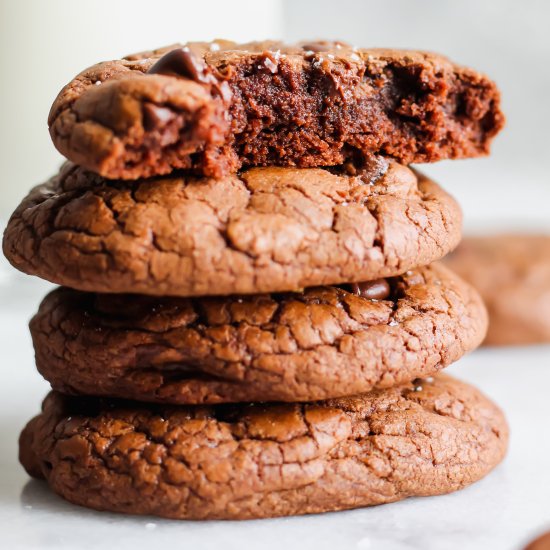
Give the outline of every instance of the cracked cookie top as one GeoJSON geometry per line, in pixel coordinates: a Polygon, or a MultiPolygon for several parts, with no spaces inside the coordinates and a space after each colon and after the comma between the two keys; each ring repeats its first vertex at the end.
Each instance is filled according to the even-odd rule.
{"type": "Polygon", "coordinates": [[[406,497],[442,494],[461,489],[486,475],[505,455],[509,430],[500,409],[475,388],[443,375],[341,399],[302,404],[250,404],[209,407],[171,407],[79,397],[72,398],[53,392],[45,400],[42,413],[29,423],[20,437],[20,460],[31,475],[45,478],[54,490],[69,501],[96,509],[186,519],[243,519],[323,512],[397,501],[406,497]]]}
{"type": "Polygon", "coordinates": [[[196,178],[180,174],[144,180],[112,182],[68,162],[57,176],[30,192],[13,214],[4,233],[3,252],[16,268],[59,284],[86,291],[185,296],[241,294],[298,290],[310,286],[367,281],[400,274],[411,268],[437,260],[454,248],[460,239],[461,211],[454,200],[429,179],[391,160],[375,156],[359,166],[353,163],[330,169],[255,168],[219,179],[196,178]]]}
{"type": "Polygon", "coordinates": [[[358,49],[340,42],[326,41],[288,45],[272,41],[241,44],[220,40],[209,43],[178,44],[95,65],[75,77],[60,93],[52,107],[49,118],[50,133],[57,149],[72,161],[109,178],[133,179],[168,173],[175,169],[189,169],[198,174],[219,177],[247,166],[287,166],[310,167],[337,165],[375,152],[389,156],[405,164],[484,155],[488,153],[491,140],[504,124],[498,89],[486,76],[431,53],[385,49],[358,49]]]}
{"type": "Polygon", "coordinates": [[[306,401],[348,395],[397,384],[419,377],[432,375],[478,345],[486,334],[487,318],[481,299],[471,287],[443,267],[434,264],[387,280],[383,279],[366,284],[311,288],[301,293],[201,298],[150,297],[137,295],[90,294],[63,288],[54,291],[45,298],[30,325],[34,345],[37,368],[55,389],[64,393],[98,395],[168,403],[195,404],[243,401],[306,401]]]}

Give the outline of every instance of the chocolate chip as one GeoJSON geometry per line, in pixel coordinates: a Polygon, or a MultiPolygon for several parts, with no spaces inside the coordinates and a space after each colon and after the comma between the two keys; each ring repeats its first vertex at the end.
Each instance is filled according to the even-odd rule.
{"type": "Polygon", "coordinates": [[[150,103],[144,103],[143,108],[143,126],[148,131],[164,127],[175,117],[175,113],[171,110],[167,108],[158,106],[150,103]]]}
{"type": "Polygon", "coordinates": [[[205,62],[190,51],[187,47],[183,47],[170,51],[158,60],[147,72],[149,74],[158,74],[189,79],[199,83],[211,85],[213,89],[224,101],[228,101],[231,97],[231,91],[227,82],[217,79],[205,62]]]}
{"type": "Polygon", "coordinates": [[[389,162],[384,156],[367,154],[361,157],[360,164],[356,174],[365,184],[374,185],[381,177],[385,175],[389,167],[389,162]]]}
{"type": "Polygon", "coordinates": [[[380,279],[372,281],[359,283],[351,283],[349,286],[351,292],[359,296],[374,300],[385,300],[390,296],[391,292],[390,286],[386,279],[380,279]]]}
{"type": "Polygon", "coordinates": [[[323,168],[336,175],[342,175],[359,178],[361,182],[367,185],[375,185],[386,173],[390,165],[389,161],[384,157],[377,155],[356,153],[353,158],[339,165],[323,168]]]}
{"type": "Polygon", "coordinates": [[[148,70],[148,74],[159,74],[186,78],[203,83],[211,83],[212,79],[211,75],[206,73],[206,64],[196,56],[188,48],[179,48],[169,52],[162,57],[148,70]]]}

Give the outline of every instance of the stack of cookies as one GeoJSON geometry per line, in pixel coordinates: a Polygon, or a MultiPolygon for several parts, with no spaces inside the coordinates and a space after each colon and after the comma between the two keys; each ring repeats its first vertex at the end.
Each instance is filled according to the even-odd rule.
{"type": "Polygon", "coordinates": [[[486,77],[433,54],[388,50],[360,50],[335,41],[289,46],[274,42],[246,44],[219,41],[174,46],[99,64],[81,73],[60,92],[48,120],[54,144],[70,160],[53,179],[31,191],[14,213],[4,234],[4,253],[16,268],[62,285],[45,298],[30,325],[38,369],[54,388],[20,437],[20,459],[30,475],[46,479],[53,489],[69,501],[96,509],[188,519],[267,517],[330,511],[390,502],[416,495],[437,495],[460,489],[485,476],[503,457],[507,443],[507,425],[498,407],[472,387],[437,372],[480,344],[487,329],[487,314],[477,291],[436,262],[460,242],[461,215],[458,204],[434,182],[408,167],[408,163],[484,155],[503,122],[496,86],[486,77]]]}

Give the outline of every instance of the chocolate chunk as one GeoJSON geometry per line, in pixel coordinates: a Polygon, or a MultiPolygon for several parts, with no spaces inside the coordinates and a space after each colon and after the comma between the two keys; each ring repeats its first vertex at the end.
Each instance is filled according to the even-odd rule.
{"type": "Polygon", "coordinates": [[[151,103],[144,103],[143,108],[143,125],[146,131],[151,131],[157,128],[162,128],[175,118],[175,113],[170,109],[163,107],[157,106],[151,103]]]}
{"type": "Polygon", "coordinates": [[[211,85],[216,95],[220,96],[227,103],[231,98],[231,91],[227,83],[223,81],[219,81],[202,59],[198,57],[186,47],[182,47],[169,52],[162,57],[148,70],[148,74],[159,74],[189,79],[199,83],[211,85]]]}
{"type": "Polygon", "coordinates": [[[351,283],[349,286],[351,292],[361,297],[364,297],[373,300],[385,300],[390,296],[391,290],[390,286],[386,279],[377,279],[377,280],[359,283],[351,283]]]}
{"type": "Polygon", "coordinates": [[[389,162],[387,158],[377,155],[372,155],[368,154],[363,156],[358,155],[358,158],[329,168],[330,172],[339,175],[343,175],[351,177],[356,177],[368,185],[373,185],[381,179],[387,173],[389,166],[389,162]]]}
{"type": "Polygon", "coordinates": [[[187,78],[202,83],[212,83],[213,75],[206,73],[206,66],[204,62],[193,54],[188,48],[184,47],[170,51],[158,60],[148,71],[149,74],[159,74],[187,78]]]}

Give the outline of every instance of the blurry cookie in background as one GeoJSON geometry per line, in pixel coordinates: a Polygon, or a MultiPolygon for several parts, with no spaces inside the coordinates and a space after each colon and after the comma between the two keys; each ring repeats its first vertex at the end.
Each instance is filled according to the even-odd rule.
{"type": "Polygon", "coordinates": [[[538,537],[525,547],[525,550],[550,550],[550,531],[538,537]]]}
{"type": "Polygon", "coordinates": [[[484,345],[518,345],[550,342],[550,235],[507,234],[465,238],[456,250],[445,259],[447,265],[478,289],[484,300],[489,311],[490,325],[484,345]]]}

